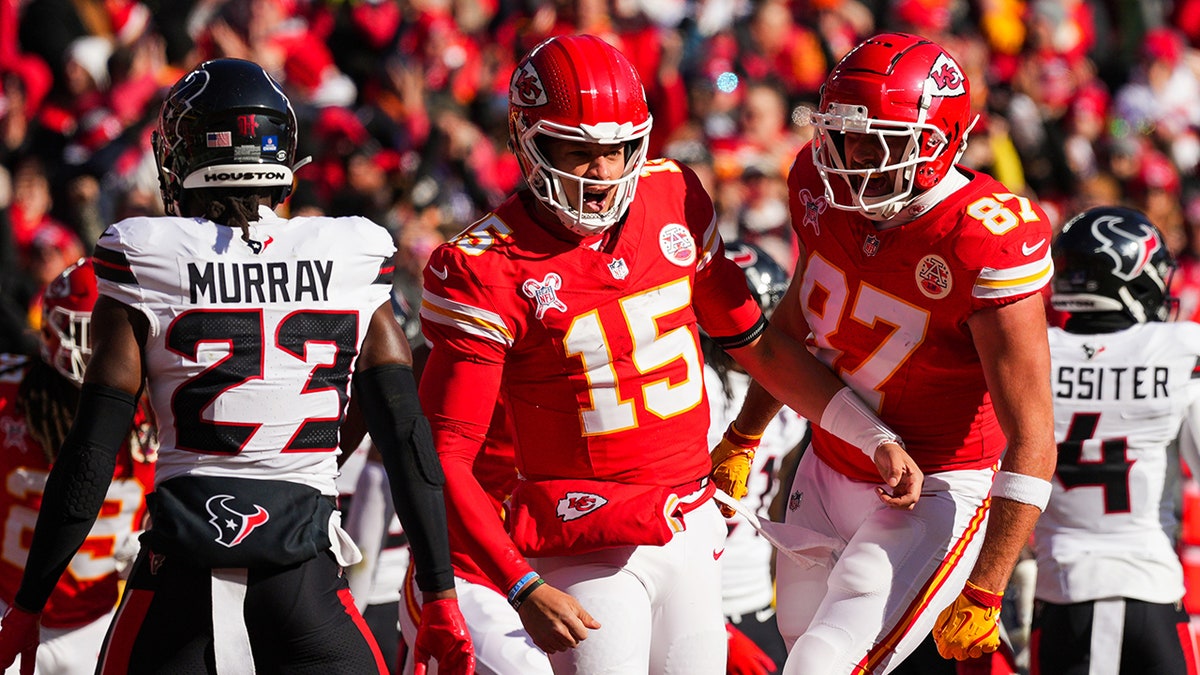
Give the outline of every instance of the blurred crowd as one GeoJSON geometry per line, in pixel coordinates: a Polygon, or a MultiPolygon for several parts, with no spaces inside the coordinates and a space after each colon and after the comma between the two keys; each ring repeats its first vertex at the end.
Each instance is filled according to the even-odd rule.
{"type": "Polygon", "coordinates": [[[516,58],[547,36],[577,31],[603,35],[628,55],[642,74],[655,123],[649,153],[686,162],[699,172],[714,199],[723,235],[758,244],[786,264],[795,260],[783,179],[796,152],[809,138],[805,111],[815,107],[825,73],[858,39],[885,29],[918,33],[944,44],[967,70],[979,119],[963,162],[1040,201],[1058,226],[1076,212],[1098,203],[1125,203],[1146,211],[1183,262],[1175,283],[1183,319],[1200,315],[1200,0],[113,0],[0,0],[0,352],[32,352],[41,287],[91,247],[106,224],[126,217],[162,213],[150,137],[164,89],[198,62],[223,55],[258,61],[285,86],[300,119],[300,155],[312,155],[287,206],[290,214],[365,215],[391,229],[399,247],[397,284],[410,303],[419,299],[420,270],[431,250],[501,201],[521,180],[514,156],[506,150],[508,81],[516,58]]]}

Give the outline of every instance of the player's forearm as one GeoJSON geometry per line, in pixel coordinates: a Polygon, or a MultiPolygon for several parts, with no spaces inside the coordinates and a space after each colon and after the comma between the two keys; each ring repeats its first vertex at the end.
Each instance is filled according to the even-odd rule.
{"type": "MultiPolygon", "coordinates": [[[[771,325],[756,341],[745,347],[729,351],[738,362],[776,401],[772,410],[763,403],[771,397],[761,398],[757,412],[747,414],[746,423],[759,422],[764,429],[767,421],[778,411],[781,401],[807,419],[819,420],[826,406],[844,385],[828,368],[814,357],[803,344],[771,325]]],[[[742,422],[742,413],[737,420],[742,422]]]]}
{"type": "Polygon", "coordinates": [[[434,447],[429,425],[420,409],[415,384],[409,366],[389,364],[367,369],[355,375],[355,382],[364,419],[373,440],[379,449],[388,477],[395,508],[409,540],[417,572],[417,584],[423,591],[430,592],[453,588],[453,574],[450,559],[445,506],[443,495],[444,476],[434,447]]]}
{"type": "Polygon", "coordinates": [[[968,580],[980,587],[1001,594],[1007,585],[1009,578],[1023,548],[1029,540],[1041,510],[1035,506],[1003,498],[992,497],[987,529],[979,558],[968,580]]]}
{"type": "Polygon", "coordinates": [[[733,423],[740,432],[751,435],[761,435],[782,408],[784,404],[777,399],[756,380],[751,381],[739,411],[733,423]]]}
{"type": "Polygon", "coordinates": [[[745,405],[734,423],[740,433],[752,435],[761,433],[779,408],[779,403],[770,399],[776,398],[819,426],[871,456],[881,444],[887,442],[900,444],[900,439],[852,389],[838,378],[801,343],[779,330],[771,328],[755,343],[737,352],[735,356],[766,391],[749,406],[745,405]]]}
{"type": "Polygon", "coordinates": [[[16,605],[33,612],[41,611],[63,572],[88,535],[104,502],[113,474],[119,449],[127,437],[136,407],[136,397],[126,392],[102,385],[88,383],[83,385],[76,417],[47,480],[21,586],[15,597],[16,605]]]}
{"type": "Polygon", "coordinates": [[[453,455],[443,455],[443,466],[447,476],[446,495],[449,517],[451,544],[455,551],[465,553],[486,577],[503,592],[507,592],[520,579],[533,570],[530,564],[519,552],[509,536],[491,500],[474,475],[471,463],[453,455]]]}
{"type": "Polygon", "coordinates": [[[1020,427],[1009,426],[1010,444],[992,487],[988,527],[980,557],[969,579],[978,586],[998,593],[1002,592],[1023,548],[1029,540],[1037,520],[1048,501],[1051,489],[1050,479],[1053,474],[1057,455],[1052,434],[1047,437],[1046,433],[1022,434],[1047,427],[1052,430],[1048,423],[1037,424],[1038,416],[1032,416],[1020,427]]]}

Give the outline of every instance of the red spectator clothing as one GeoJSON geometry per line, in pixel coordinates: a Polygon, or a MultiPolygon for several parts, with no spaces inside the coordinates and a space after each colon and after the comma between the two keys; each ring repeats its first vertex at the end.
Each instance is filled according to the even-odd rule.
{"type": "Polygon", "coordinates": [[[662,159],[647,165],[626,219],[608,245],[598,248],[557,238],[550,230],[562,225],[535,222],[529,214],[545,215],[529,191],[522,191],[433,253],[425,269],[421,325],[433,348],[421,380],[421,398],[445,471],[452,548],[466,551],[496,587],[506,589],[531,569],[496,518],[492,501],[471,472],[483,444],[501,391],[513,425],[516,465],[522,476],[533,482],[555,478],[594,479],[632,485],[679,486],[706,476],[711,468],[705,436],[708,424],[697,322],[713,337],[740,336],[758,327],[762,315],[747,290],[741,269],[724,257],[710,199],[691,169],[662,159]]]}
{"type": "Polygon", "coordinates": [[[1183,255],[1178,258],[1178,267],[1171,280],[1170,295],[1178,299],[1179,305],[1176,320],[1184,320],[1200,322],[1200,259],[1189,255],[1183,255]]]}
{"type": "MultiPolygon", "coordinates": [[[[46,605],[41,622],[48,628],[68,628],[90,623],[113,609],[119,596],[119,581],[114,553],[134,531],[140,528],[145,511],[144,495],[152,490],[154,465],[148,461],[134,460],[127,442],[119,454],[113,480],[92,531],[68,566],[46,605]]],[[[0,494],[0,515],[3,519],[3,544],[0,550],[0,598],[12,605],[19,586],[50,466],[43,448],[27,431],[24,414],[18,401],[18,387],[28,368],[24,357],[0,354],[0,460],[4,469],[4,489],[0,494]]],[[[134,423],[140,425],[148,419],[145,409],[140,407],[134,423]]]]}

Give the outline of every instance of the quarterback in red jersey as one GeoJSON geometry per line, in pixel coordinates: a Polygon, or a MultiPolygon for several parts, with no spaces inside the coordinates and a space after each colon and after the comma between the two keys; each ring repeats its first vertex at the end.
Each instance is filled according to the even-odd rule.
{"type": "MultiPolygon", "coordinates": [[[[44,293],[41,359],[0,354],[0,464],[4,471],[4,490],[0,492],[0,519],[3,523],[3,545],[0,549],[0,596],[6,609],[16,596],[28,553],[28,539],[34,527],[51,463],[74,413],[84,367],[90,352],[89,328],[92,308],[98,296],[96,280],[90,260],[82,260],[64,271],[44,293]]],[[[37,673],[92,673],[119,594],[119,556],[136,549],[136,539],[145,511],[144,495],[152,487],[156,439],[147,410],[141,407],[119,456],[99,519],[52,592],[42,617],[43,637],[37,656],[37,673]]]]}
{"type": "MultiPolygon", "coordinates": [[[[813,123],[817,135],[798,155],[788,178],[792,223],[803,248],[797,271],[771,322],[796,337],[807,337],[809,348],[900,434],[925,475],[922,497],[911,512],[882,509],[870,496],[879,479],[870,459],[818,428],[789,493],[786,521],[842,542],[823,563],[804,567],[782,556],[778,560],[778,622],[790,649],[785,672],[812,674],[885,673],[896,667],[932,629],[942,656],[962,659],[997,649],[1000,597],[1016,559],[1048,497],[1055,456],[1043,292],[1052,276],[1049,221],[1037,205],[986,176],[957,165],[975,117],[970,110],[969,84],[957,62],[938,45],[914,35],[882,33],[859,44],[829,73],[813,123]]],[[[734,424],[743,435],[758,433],[778,406],[755,388],[734,424]]]]}
{"type": "Polygon", "coordinates": [[[720,563],[726,528],[713,500],[706,436],[708,413],[699,342],[699,326],[793,408],[873,454],[889,485],[883,498],[902,508],[916,500],[922,475],[892,433],[825,367],[795,341],[769,329],[739,267],[724,256],[712,204],[695,174],[678,163],[645,157],[651,120],[638,74],[622,54],[594,35],[550,37],[525,56],[514,71],[510,88],[510,141],[528,186],[433,253],[425,269],[421,322],[432,349],[419,387],[445,472],[452,548],[465,551],[519,613],[522,623],[558,673],[620,672],[723,673],[726,638],[721,610],[720,563]],[[519,475],[503,523],[473,471],[499,397],[509,411],[519,475]]]}

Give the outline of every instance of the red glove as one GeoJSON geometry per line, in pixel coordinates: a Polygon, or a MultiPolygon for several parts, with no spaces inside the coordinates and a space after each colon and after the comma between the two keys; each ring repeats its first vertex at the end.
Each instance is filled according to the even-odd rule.
{"type": "Polygon", "coordinates": [[[420,623],[414,645],[414,675],[425,675],[427,664],[431,656],[438,662],[438,673],[448,675],[472,675],[475,671],[475,654],[465,620],[459,609],[456,599],[449,598],[423,603],[420,623]]]}
{"type": "Polygon", "coordinates": [[[33,675],[36,663],[36,653],[39,643],[39,627],[40,613],[31,613],[11,605],[0,619],[0,671],[5,670],[14,663],[18,655],[21,659],[20,666],[20,675],[33,675]]]}
{"type": "Polygon", "coordinates": [[[776,664],[759,646],[743,633],[734,627],[731,623],[726,623],[728,638],[727,675],[768,675],[776,670],[776,664]]]}

